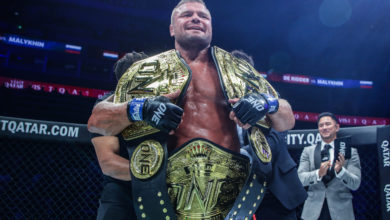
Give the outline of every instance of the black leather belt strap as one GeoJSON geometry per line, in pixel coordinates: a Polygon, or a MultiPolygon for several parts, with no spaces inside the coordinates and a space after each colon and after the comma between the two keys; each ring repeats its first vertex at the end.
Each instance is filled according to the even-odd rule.
{"type": "Polygon", "coordinates": [[[250,171],[250,173],[242,189],[233,206],[233,207],[225,218],[225,220],[248,220],[252,219],[253,214],[255,213],[263,199],[266,191],[267,182],[266,181],[265,175],[257,175],[254,171],[256,170],[254,166],[256,166],[256,162],[253,162],[250,171]]]}
{"type": "MultiPolygon", "coordinates": [[[[145,137],[140,140],[135,140],[128,142],[129,144],[127,148],[129,155],[130,160],[133,154],[136,147],[144,141],[149,139],[154,140],[159,142],[163,148],[163,160],[161,166],[156,174],[149,178],[145,179],[139,179],[133,175],[131,171],[131,179],[133,199],[133,203],[136,214],[138,220],[144,219],[148,219],[153,220],[158,219],[173,220],[177,219],[169,197],[167,188],[166,179],[166,169],[168,153],[166,143],[166,134],[160,132],[155,134],[145,137]]],[[[132,162],[130,161],[130,165],[130,167],[132,162]]]]}

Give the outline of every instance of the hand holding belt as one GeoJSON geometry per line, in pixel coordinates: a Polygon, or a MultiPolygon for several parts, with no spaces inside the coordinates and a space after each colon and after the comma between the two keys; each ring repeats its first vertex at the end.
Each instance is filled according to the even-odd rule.
{"type": "Polygon", "coordinates": [[[259,94],[260,93],[249,93],[241,98],[240,100],[233,105],[233,109],[235,116],[239,119],[241,123],[246,124],[254,125],[268,113],[272,114],[278,111],[279,105],[278,100],[271,95],[263,93],[259,94]]]}
{"type": "Polygon", "coordinates": [[[128,107],[127,111],[129,120],[134,122],[137,121],[145,121],[150,125],[162,131],[167,133],[171,131],[176,129],[181,121],[181,118],[183,113],[183,109],[176,105],[170,102],[169,98],[162,96],[151,98],[135,98],[128,102],[128,107]]]}

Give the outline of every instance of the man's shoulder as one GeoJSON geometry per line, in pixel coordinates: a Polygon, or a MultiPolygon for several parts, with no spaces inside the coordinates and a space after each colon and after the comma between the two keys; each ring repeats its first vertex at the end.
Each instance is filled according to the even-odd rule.
{"type": "Polygon", "coordinates": [[[314,150],[316,148],[317,144],[311,144],[313,145],[306,146],[305,145],[304,150],[309,151],[314,150]]]}
{"type": "Polygon", "coordinates": [[[358,148],[356,147],[351,147],[351,153],[353,152],[357,152],[355,153],[358,154],[358,148]]]}

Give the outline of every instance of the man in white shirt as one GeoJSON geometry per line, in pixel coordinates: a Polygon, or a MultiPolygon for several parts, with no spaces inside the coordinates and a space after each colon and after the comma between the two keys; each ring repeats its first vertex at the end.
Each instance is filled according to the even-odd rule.
{"type": "Polygon", "coordinates": [[[318,120],[318,129],[322,140],[315,145],[305,147],[302,153],[298,170],[298,175],[301,181],[304,186],[309,186],[308,191],[308,197],[305,202],[302,214],[302,219],[354,219],[351,190],[357,190],[360,184],[361,178],[361,170],[359,157],[356,148],[351,148],[351,158],[346,160],[343,154],[334,155],[335,149],[335,142],[339,129],[339,125],[335,116],[329,112],[324,112],[319,115],[318,120]]]}

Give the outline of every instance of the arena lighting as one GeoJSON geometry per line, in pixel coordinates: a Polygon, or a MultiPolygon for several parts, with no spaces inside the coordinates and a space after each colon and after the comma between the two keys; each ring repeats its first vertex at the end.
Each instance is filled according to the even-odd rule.
{"type": "Polygon", "coordinates": [[[119,55],[118,53],[109,51],[104,51],[103,53],[103,57],[114,59],[118,59],[119,55]]]}

